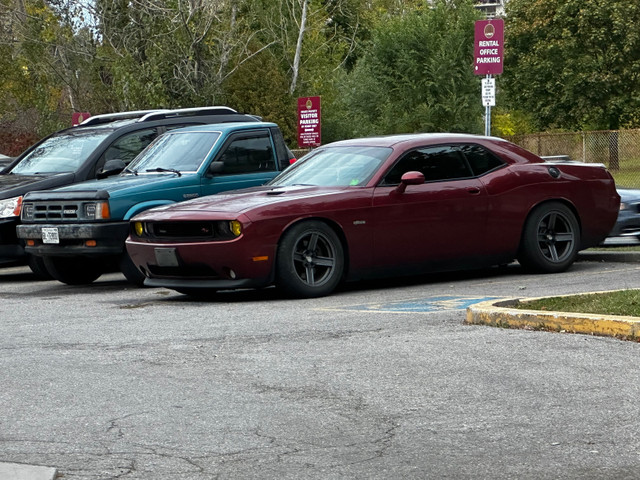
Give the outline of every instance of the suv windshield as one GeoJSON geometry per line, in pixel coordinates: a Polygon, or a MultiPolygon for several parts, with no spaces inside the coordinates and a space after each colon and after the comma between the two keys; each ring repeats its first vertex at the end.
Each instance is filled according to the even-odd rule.
{"type": "Polygon", "coordinates": [[[218,132],[205,131],[207,132],[198,132],[168,133],[158,138],[145,149],[135,160],[130,163],[125,172],[132,172],[136,173],[170,171],[196,172],[208,156],[220,135],[218,132]]]}
{"type": "Polygon", "coordinates": [[[279,186],[303,185],[326,186],[364,186],[380,167],[392,152],[392,149],[384,147],[330,147],[317,150],[309,154],[271,181],[268,185],[279,186]]]}
{"type": "Polygon", "coordinates": [[[24,175],[48,173],[74,172],[79,168],[102,141],[113,132],[105,129],[98,131],[67,131],[60,135],[50,137],[25,156],[18,164],[14,166],[10,173],[24,175]]]}

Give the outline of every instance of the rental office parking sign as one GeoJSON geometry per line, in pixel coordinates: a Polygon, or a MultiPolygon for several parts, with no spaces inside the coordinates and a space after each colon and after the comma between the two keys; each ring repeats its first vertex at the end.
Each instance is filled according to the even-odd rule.
{"type": "Polygon", "coordinates": [[[314,97],[304,97],[298,98],[298,144],[300,148],[313,147],[321,146],[321,97],[316,96],[314,97]]]}
{"type": "Polygon", "coordinates": [[[485,135],[490,135],[491,117],[491,107],[495,105],[495,79],[491,76],[501,74],[503,71],[504,20],[500,19],[492,19],[488,20],[480,20],[475,22],[474,39],[474,74],[479,75],[484,75],[485,77],[482,81],[482,103],[485,108],[485,135]]]}
{"type": "Polygon", "coordinates": [[[504,33],[504,21],[501,19],[494,19],[490,20],[481,20],[475,22],[474,49],[474,73],[477,75],[497,75],[503,73],[503,55],[504,33]]]}

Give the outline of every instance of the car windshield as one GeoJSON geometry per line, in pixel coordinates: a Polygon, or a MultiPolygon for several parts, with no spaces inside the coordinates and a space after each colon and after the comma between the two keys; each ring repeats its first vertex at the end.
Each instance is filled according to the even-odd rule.
{"type": "Polygon", "coordinates": [[[196,172],[207,158],[217,140],[220,136],[219,132],[204,131],[202,132],[174,132],[163,135],[150,144],[128,167],[125,172],[132,172],[136,173],[169,171],[188,172],[196,172]]]}
{"type": "Polygon", "coordinates": [[[50,173],[74,172],[80,167],[97,147],[113,131],[101,129],[100,131],[92,130],[67,131],[62,134],[50,137],[22,158],[18,164],[14,166],[10,173],[24,175],[50,173]]]}
{"type": "Polygon", "coordinates": [[[279,186],[303,185],[326,186],[361,186],[367,183],[392,152],[391,148],[381,147],[340,146],[319,149],[309,154],[271,181],[268,185],[279,186]]]}

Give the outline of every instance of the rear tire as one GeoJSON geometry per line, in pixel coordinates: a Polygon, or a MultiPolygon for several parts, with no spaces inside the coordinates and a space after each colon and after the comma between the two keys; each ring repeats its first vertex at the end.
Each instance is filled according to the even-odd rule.
{"type": "Polygon", "coordinates": [[[44,265],[53,278],[68,285],[83,285],[90,284],[101,276],[104,271],[104,267],[101,261],[97,261],[93,259],[85,257],[43,257],[44,265]]]}
{"type": "Polygon", "coordinates": [[[526,221],[522,236],[521,249],[518,259],[522,266],[531,271],[545,273],[555,273],[564,271],[575,261],[580,245],[580,228],[575,215],[567,206],[558,202],[550,202],[541,205],[532,211],[526,221]]]}

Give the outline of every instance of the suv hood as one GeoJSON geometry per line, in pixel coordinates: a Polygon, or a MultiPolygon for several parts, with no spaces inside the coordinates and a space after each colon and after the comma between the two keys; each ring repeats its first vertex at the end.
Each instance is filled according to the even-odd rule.
{"type": "MultiPolygon", "coordinates": [[[[55,190],[55,192],[84,192],[107,191],[111,197],[117,196],[121,193],[126,194],[131,189],[139,190],[141,185],[144,185],[144,190],[147,192],[149,184],[154,183],[161,185],[167,183],[173,183],[173,180],[179,178],[178,175],[170,172],[134,175],[133,174],[119,175],[100,180],[93,180],[72,184],[55,190]]],[[[182,176],[193,175],[191,174],[182,174],[182,176]]]]}
{"type": "Polygon", "coordinates": [[[0,175],[0,199],[3,199],[23,195],[31,191],[52,189],[72,182],[75,176],[73,172],[48,175],[26,175],[4,174],[0,175]]]}

